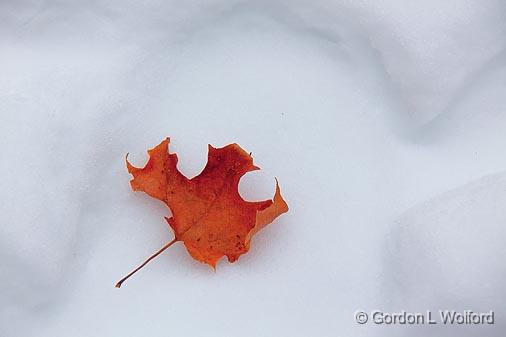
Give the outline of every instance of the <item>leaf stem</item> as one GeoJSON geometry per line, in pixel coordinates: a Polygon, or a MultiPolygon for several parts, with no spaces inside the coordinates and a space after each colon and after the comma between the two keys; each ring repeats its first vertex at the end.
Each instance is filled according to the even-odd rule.
{"type": "Polygon", "coordinates": [[[140,265],[119,281],[117,282],[115,286],[116,288],[120,288],[123,282],[125,281],[142,268],[153,259],[155,258],[177,241],[175,237],[173,240],[168,243],[155,253],[146,260],[140,265]]]}

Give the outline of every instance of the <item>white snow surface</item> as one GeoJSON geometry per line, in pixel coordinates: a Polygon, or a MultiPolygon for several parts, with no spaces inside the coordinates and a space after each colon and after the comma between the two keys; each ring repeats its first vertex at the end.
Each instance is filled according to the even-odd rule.
{"type": "Polygon", "coordinates": [[[231,336],[256,337],[303,336],[504,336],[506,321],[506,7],[504,0],[350,1],[254,1],[212,0],[202,1],[135,0],[55,1],[3,0],[0,4],[0,169],[2,198],[0,205],[0,337],[231,336]],[[175,245],[117,290],[114,282],[173,237],[163,218],[171,214],[163,204],[130,189],[124,158],[128,151],[132,162],[141,167],[147,159],[146,150],[170,135],[172,151],[179,153],[179,169],[189,177],[198,174],[206,162],[208,142],[216,147],[238,142],[263,170],[249,173],[241,180],[240,191],[245,200],[262,200],[272,197],[276,176],[291,210],[255,236],[250,252],[233,264],[221,260],[216,271],[191,259],[181,244],[175,245]],[[441,309],[495,311],[494,325],[398,325],[356,324],[355,311],[422,312],[441,309]]]}

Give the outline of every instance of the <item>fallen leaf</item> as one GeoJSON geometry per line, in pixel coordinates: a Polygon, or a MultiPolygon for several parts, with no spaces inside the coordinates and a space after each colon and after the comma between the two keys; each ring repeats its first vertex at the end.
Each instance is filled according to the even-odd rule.
{"type": "Polygon", "coordinates": [[[134,191],[141,191],[165,203],[171,209],[172,217],[166,219],[176,237],[117,283],[116,287],[120,287],[122,283],[150,261],[176,242],[182,241],[192,257],[215,268],[218,260],[226,255],[229,262],[234,262],[243,254],[249,251],[252,236],[281,214],[288,211],[288,207],[281,195],[279,185],[276,179],[276,190],[273,200],[251,202],[243,200],[238,191],[239,179],[249,171],[260,170],[253,163],[252,157],[237,144],[231,144],[221,148],[208,147],[208,160],[203,172],[191,179],[186,178],[177,168],[178,156],[168,151],[169,137],[148,152],[150,158],[144,168],[136,168],[126,160],[128,171],[134,176],[130,183],[134,191]]]}

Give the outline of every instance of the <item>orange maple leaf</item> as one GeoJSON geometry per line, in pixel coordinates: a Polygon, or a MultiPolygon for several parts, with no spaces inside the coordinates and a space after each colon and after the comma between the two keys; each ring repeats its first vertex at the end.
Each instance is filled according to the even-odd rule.
{"type": "Polygon", "coordinates": [[[130,181],[133,191],[142,191],[154,198],[161,200],[171,209],[172,217],[166,218],[176,237],[115,285],[119,288],[124,281],[177,241],[182,241],[192,257],[215,268],[218,260],[226,255],[230,263],[249,250],[252,236],[280,215],[288,211],[288,207],[281,195],[279,185],[276,179],[276,190],[273,200],[251,202],[243,200],[238,191],[239,180],[245,173],[260,169],[253,164],[253,158],[237,144],[231,144],[221,148],[208,147],[208,160],[203,172],[191,179],[186,178],[177,168],[178,155],[168,152],[169,137],[148,152],[150,158],[144,168],[136,168],[126,160],[128,171],[135,177],[130,181]]]}

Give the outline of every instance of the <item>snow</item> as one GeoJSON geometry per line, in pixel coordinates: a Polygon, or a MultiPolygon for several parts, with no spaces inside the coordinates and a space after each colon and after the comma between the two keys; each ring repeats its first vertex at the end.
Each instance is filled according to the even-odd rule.
{"type": "Polygon", "coordinates": [[[398,1],[223,1],[10,1],[0,1],[0,169],[2,192],[0,238],[0,336],[344,336],[502,336],[505,329],[506,187],[506,2],[498,0],[398,1]],[[172,150],[179,154],[179,168],[191,178],[205,165],[208,143],[219,147],[235,141],[251,153],[262,170],[250,173],[241,180],[240,193],[248,200],[271,198],[276,176],[291,210],[254,237],[251,251],[233,264],[221,261],[216,272],[190,258],[182,245],[175,245],[117,290],[113,285],[123,275],[173,237],[162,218],[169,213],[162,204],[130,189],[124,162],[125,153],[139,167],[146,161],[146,150],[170,135],[172,150]],[[356,324],[354,311],[421,312],[441,309],[495,311],[495,325],[473,326],[356,324]]]}

